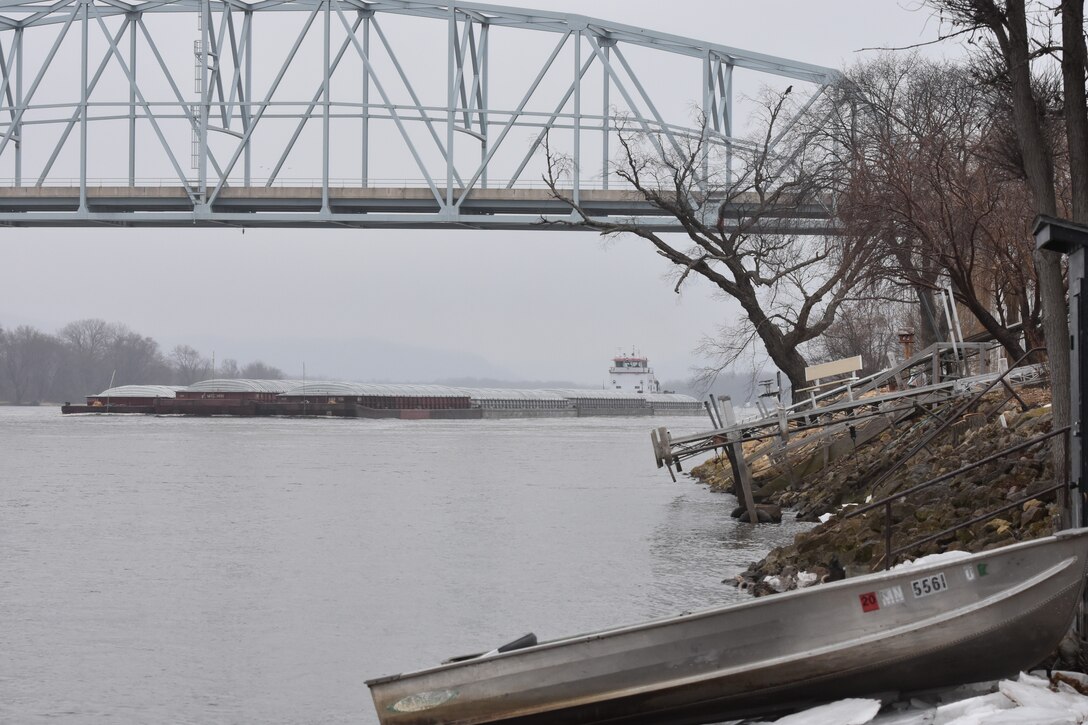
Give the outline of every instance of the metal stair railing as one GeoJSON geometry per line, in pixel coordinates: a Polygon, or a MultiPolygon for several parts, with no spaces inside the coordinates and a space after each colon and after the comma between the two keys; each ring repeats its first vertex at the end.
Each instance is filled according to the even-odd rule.
{"type": "Polygon", "coordinates": [[[1068,446],[1069,425],[1038,436],[969,464],[878,500],[852,510],[841,518],[843,520],[853,518],[880,507],[884,507],[884,525],[885,553],[883,559],[884,568],[889,570],[897,555],[916,547],[986,520],[1001,512],[1011,509],[1035,498],[1039,498],[1069,487],[1068,481],[1061,482],[1050,487],[1033,493],[1024,498],[936,533],[897,548],[892,547],[894,526],[892,514],[892,504],[917,492],[987,464],[1003,458],[1010,454],[1029,448],[1051,438],[1061,435],[1065,435],[1068,446]]]}
{"type": "Polygon", "coordinates": [[[910,460],[923,448],[952,425],[967,411],[973,407],[988,393],[996,386],[1005,382],[1006,377],[1030,356],[1045,351],[1045,347],[1035,347],[1028,351],[1016,361],[1003,373],[985,387],[954,410],[939,426],[923,436],[909,451],[897,460],[879,476],[872,486],[874,491],[910,460]]]}

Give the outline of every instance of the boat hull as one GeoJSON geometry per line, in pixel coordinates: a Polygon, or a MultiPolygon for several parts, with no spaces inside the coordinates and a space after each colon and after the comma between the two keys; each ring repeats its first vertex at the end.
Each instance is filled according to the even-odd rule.
{"type": "Polygon", "coordinates": [[[368,682],[382,725],[434,725],[438,723],[547,722],[701,723],[799,707],[815,701],[885,692],[915,690],[1006,676],[1041,662],[1067,632],[1083,586],[1088,555],[1088,529],[971,556],[866,576],[673,618],[540,644],[535,647],[368,682]]]}

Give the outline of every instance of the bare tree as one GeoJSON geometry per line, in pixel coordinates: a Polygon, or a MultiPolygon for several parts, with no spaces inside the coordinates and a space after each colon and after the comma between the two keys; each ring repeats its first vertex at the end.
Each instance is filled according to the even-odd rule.
{"type": "Polygon", "coordinates": [[[65,346],[66,352],[63,375],[65,388],[76,396],[102,391],[110,380],[112,369],[109,369],[108,359],[111,347],[118,333],[118,328],[100,319],[82,319],[67,324],[58,332],[58,336],[65,346]]]}
{"type": "Polygon", "coordinates": [[[149,336],[144,336],[118,323],[115,327],[115,335],[110,348],[109,361],[112,370],[117,372],[115,377],[117,384],[149,384],[160,383],[169,379],[171,371],[159,348],[159,343],[149,336]]]}
{"type": "Polygon", "coordinates": [[[276,367],[267,364],[261,361],[255,361],[246,365],[241,372],[240,377],[251,379],[276,380],[285,378],[283,371],[276,367]]]}
{"type": "Polygon", "coordinates": [[[1086,72],[1088,68],[1088,58],[1084,30],[1084,0],[1063,0],[1060,4],[1062,32],[1061,57],[1063,86],[1064,116],[1071,183],[1071,215],[1074,221],[1088,224],[1088,101],[1085,90],[1086,72]]]}
{"type": "Polygon", "coordinates": [[[225,358],[219,365],[217,369],[213,372],[216,377],[226,379],[235,379],[243,377],[240,369],[237,360],[232,358],[225,358]]]}
{"type": "Polygon", "coordinates": [[[4,377],[15,404],[41,401],[48,398],[60,363],[62,346],[58,339],[31,326],[22,325],[0,336],[0,372],[4,377]]]}
{"type": "Polygon", "coordinates": [[[859,112],[828,126],[846,152],[844,167],[850,168],[850,182],[839,199],[839,214],[850,231],[873,238],[873,243],[887,250],[888,268],[897,280],[918,290],[934,289],[947,280],[954,294],[978,322],[1017,359],[1025,352],[1017,334],[1008,329],[1013,322],[1023,322],[1028,339],[1041,339],[1037,281],[1032,266],[1033,243],[1027,229],[1034,212],[1022,178],[1008,175],[989,155],[997,137],[1003,136],[1002,114],[994,114],[993,92],[979,85],[965,66],[926,60],[917,56],[887,55],[852,69],[847,82],[859,112]]]}
{"type": "Polygon", "coordinates": [[[196,349],[188,345],[176,345],[170,353],[170,359],[174,369],[176,379],[180,385],[188,385],[207,377],[210,371],[211,365],[210,361],[202,356],[196,349]]]}
{"type": "MultiPolygon", "coordinates": [[[[1058,200],[1053,147],[1048,142],[1040,112],[1047,104],[1037,96],[1032,61],[1056,50],[1061,50],[1066,133],[1072,194],[1072,220],[1088,224],[1088,109],[1085,98],[1085,51],[1083,21],[1083,0],[1061,0],[1059,7],[1062,19],[1062,43],[1058,46],[1035,43],[1030,20],[1052,12],[1051,6],[1024,0],[927,0],[927,4],[949,19],[956,33],[969,33],[982,42],[977,43],[1000,69],[1008,89],[1021,166],[1038,214],[1057,216],[1058,200]]],[[[1067,426],[1070,421],[1070,364],[1068,346],[1068,319],[1060,255],[1038,250],[1034,255],[1051,376],[1054,426],[1067,426]]],[[[1064,465],[1066,454],[1062,439],[1056,439],[1052,447],[1056,471],[1064,465]]]]}
{"type": "Polygon", "coordinates": [[[58,336],[69,345],[80,360],[100,360],[114,335],[115,331],[106,321],[99,319],[83,319],[66,324],[60,331],[58,336]]]}
{"type": "Polygon", "coordinates": [[[580,218],[575,223],[595,229],[607,236],[630,234],[646,240],[676,268],[676,293],[694,272],[740,304],[744,314],[737,323],[724,329],[716,369],[724,369],[758,341],[795,388],[805,386],[803,347],[831,327],[841,306],[852,298],[866,278],[865,270],[874,260],[874,251],[867,240],[848,236],[812,235],[800,229],[796,218],[802,209],[827,203],[835,162],[815,140],[815,131],[804,124],[789,125],[786,121],[789,91],[766,101],[762,132],[738,156],[739,167],[732,172],[714,157],[706,142],[707,133],[680,142],[620,126],[618,135],[623,154],[614,172],[654,207],[678,220],[685,234],[666,235],[640,224],[597,220],[559,187],[570,160],[553,156],[546,144],[548,169],[545,180],[553,196],[569,205],[580,218]]]}
{"type": "Polygon", "coordinates": [[[824,359],[831,360],[860,354],[863,364],[862,375],[875,373],[888,367],[891,362],[890,355],[897,352],[899,346],[898,337],[899,330],[910,325],[910,313],[908,304],[891,302],[878,296],[855,301],[843,306],[836,320],[820,338],[818,347],[824,359]]]}

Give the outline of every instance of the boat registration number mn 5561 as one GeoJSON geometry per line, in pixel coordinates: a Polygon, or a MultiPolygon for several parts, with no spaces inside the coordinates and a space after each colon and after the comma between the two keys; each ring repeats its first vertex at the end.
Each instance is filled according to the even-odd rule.
{"type": "Polygon", "coordinates": [[[910,582],[910,586],[915,598],[919,598],[946,591],[948,586],[944,572],[914,580],[910,582]]]}

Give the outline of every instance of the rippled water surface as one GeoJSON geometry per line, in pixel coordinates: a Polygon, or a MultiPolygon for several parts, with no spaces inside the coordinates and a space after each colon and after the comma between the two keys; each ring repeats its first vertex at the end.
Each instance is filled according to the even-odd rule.
{"type": "Polygon", "coordinates": [[[661,424],[680,434],[706,428],[705,418],[602,418],[451,422],[63,416],[55,409],[0,408],[0,723],[376,723],[364,679],[433,664],[451,655],[488,649],[531,630],[546,639],[738,600],[744,595],[720,582],[795,533],[798,525],[752,528],[728,518],[734,498],[710,492],[686,478],[675,484],[653,465],[648,430],[661,424]]]}

